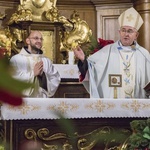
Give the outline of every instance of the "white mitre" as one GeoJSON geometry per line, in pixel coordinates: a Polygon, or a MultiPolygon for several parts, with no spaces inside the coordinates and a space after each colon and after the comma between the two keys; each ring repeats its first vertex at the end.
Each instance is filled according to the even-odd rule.
{"type": "Polygon", "coordinates": [[[118,19],[120,27],[125,26],[130,26],[138,30],[139,30],[139,29],[143,23],[143,20],[139,13],[132,7],[128,9],[121,14],[118,19]]]}

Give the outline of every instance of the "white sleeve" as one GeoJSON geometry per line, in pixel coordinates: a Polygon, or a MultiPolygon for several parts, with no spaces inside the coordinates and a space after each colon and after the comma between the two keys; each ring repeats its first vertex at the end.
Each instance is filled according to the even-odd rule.
{"type": "Polygon", "coordinates": [[[48,97],[52,97],[55,93],[60,83],[60,75],[56,69],[53,65],[51,61],[47,58],[44,58],[43,60],[44,66],[43,70],[46,76],[47,82],[48,97]]]}

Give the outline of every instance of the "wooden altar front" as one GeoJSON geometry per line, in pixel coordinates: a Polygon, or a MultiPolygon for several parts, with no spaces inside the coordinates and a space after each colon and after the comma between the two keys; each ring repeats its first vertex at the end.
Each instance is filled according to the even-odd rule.
{"type": "Polygon", "coordinates": [[[78,64],[54,64],[54,66],[58,71],[60,75],[61,79],[61,81],[59,86],[54,96],[54,98],[89,98],[90,96],[88,92],[86,90],[81,82],[79,82],[79,71],[77,65],[78,64]]]}
{"type": "Polygon", "coordinates": [[[116,148],[121,146],[131,133],[130,124],[131,121],[136,119],[141,120],[150,117],[150,101],[147,99],[100,99],[78,98],[24,98],[24,105],[17,107],[13,107],[9,105],[3,105],[1,109],[2,117],[5,124],[5,135],[7,143],[9,146],[8,150],[19,150],[19,146],[23,141],[27,141],[34,140],[42,143],[43,150],[102,150],[112,148],[116,148]],[[111,139],[107,137],[111,137],[111,139]]]}

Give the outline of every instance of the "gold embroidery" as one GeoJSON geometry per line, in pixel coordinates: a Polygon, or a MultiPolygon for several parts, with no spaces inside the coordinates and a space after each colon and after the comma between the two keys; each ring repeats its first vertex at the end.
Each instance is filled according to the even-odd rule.
{"type": "Polygon", "coordinates": [[[150,104],[144,103],[145,102],[140,102],[136,100],[132,100],[132,102],[128,102],[122,103],[121,107],[127,109],[128,110],[132,110],[133,112],[137,112],[142,109],[142,110],[148,108],[150,108],[150,104]]]}
{"type": "Polygon", "coordinates": [[[29,105],[25,103],[22,105],[17,107],[17,108],[13,106],[9,106],[8,109],[12,111],[20,111],[21,116],[22,115],[26,115],[37,110],[40,110],[41,106],[35,105],[29,105]]]}
{"type": "Polygon", "coordinates": [[[111,102],[107,103],[103,102],[102,100],[99,100],[94,103],[93,102],[86,105],[85,107],[86,109],[90,109],[95,110],[99,112],[104,112],[104,110],[106,110],[110,109],[115,108],[115,104],[113,103],[109,103],[111,102]]]}
{"type": "Polygon", "coordinates": [[[79,107],[79,105],[77,104],[71,104],[64,101],[60,102],[57,106],[55,105],[50,105],[46,108],[49,110],[50,110],[62,113],[63,114],[67,112],[68,111],[74,111],[78,109],[79,107]]]}
{"type": "Polygon", "coordinates": [[[134,18],[131,13],[130,15],[128,15],[130,16],[127,16],[128,21],[130,22],[135,19],[134,18]]]}

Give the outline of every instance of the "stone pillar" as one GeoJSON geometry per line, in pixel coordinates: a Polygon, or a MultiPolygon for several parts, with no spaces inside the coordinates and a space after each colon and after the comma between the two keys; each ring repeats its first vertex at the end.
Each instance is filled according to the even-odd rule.
{"type": "Polygon", "coordinates": [[[150,0],[135,0],[133,6],[134,4],[134,7],[140,14],[144,21],[144,23],[141,27],[139,31],[140,34],[138,39],[138,43],[145,48],[150,52],[150,0]]]}

